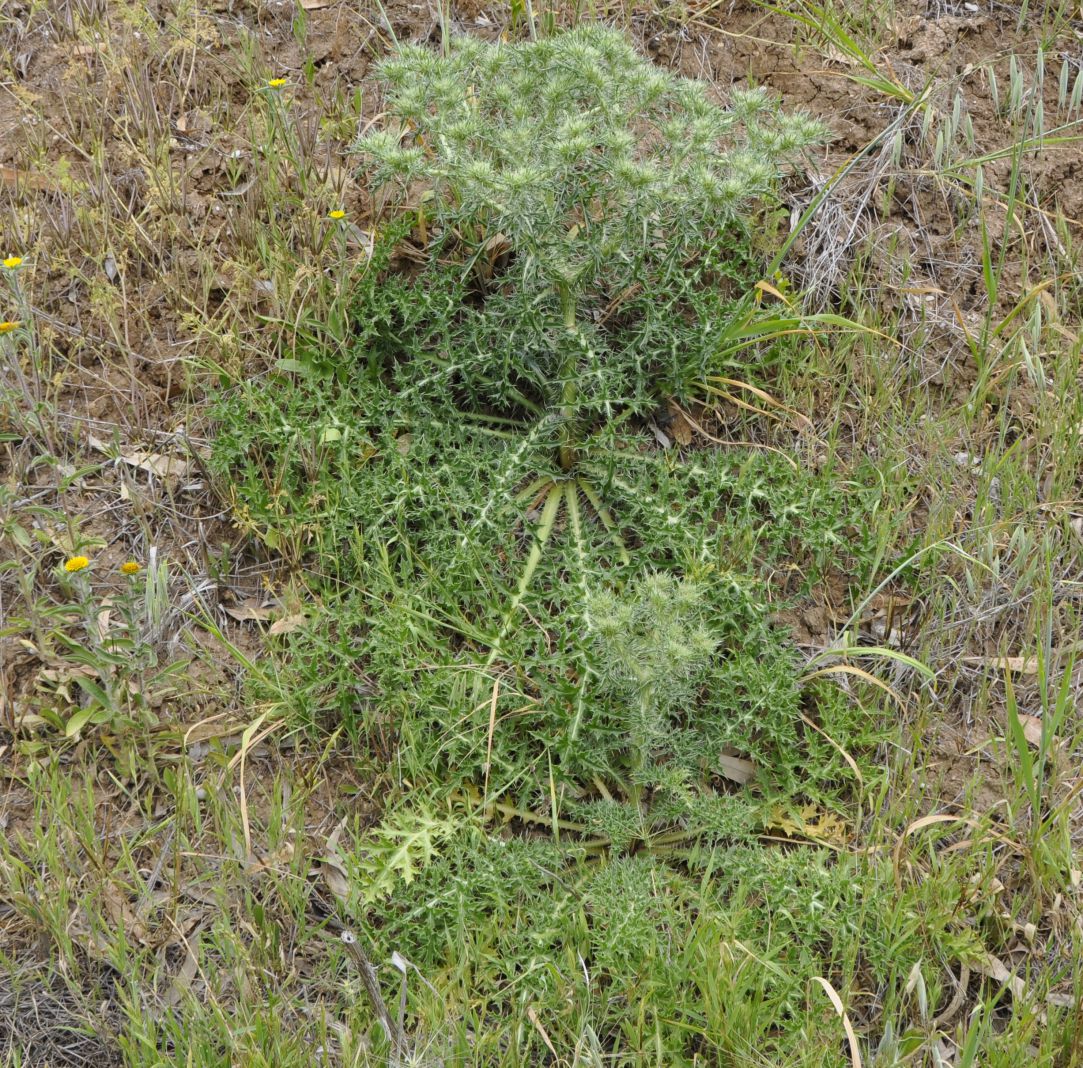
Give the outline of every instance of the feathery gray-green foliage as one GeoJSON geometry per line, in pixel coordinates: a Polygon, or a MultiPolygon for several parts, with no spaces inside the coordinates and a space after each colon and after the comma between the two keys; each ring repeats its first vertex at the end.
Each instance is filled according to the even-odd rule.
{"type": "Polygon", "coordinates": [[[803,115],[786,115],[765,90],[735,90],[727,108],[712,101],[706,85],[661,71],[639,57],[621,33],[599,27],[583,27],[557,38],[514,45],[490,45],[471,39],[455,40],[447,56],[408,46],[379,67],[386,91],[384,128],[366,134],[356,146],[367,176],[388,200],[413,204],[433,229],[432,261],[454,258],[471,278],[470,292],[441,341],[460,331],[464,345],[443,345],[426,355],[442,372],[437,381],[465,392],[476,405],[526,406],[542,415],[558,412],[564,422],[650,405],[664,392],[680,392],[709,367],[725,302],[708,298],[738,271],[748,271],[746,215],[772,202],[778,179],[804,148],[824,137],[823,127],[803,115]]]}

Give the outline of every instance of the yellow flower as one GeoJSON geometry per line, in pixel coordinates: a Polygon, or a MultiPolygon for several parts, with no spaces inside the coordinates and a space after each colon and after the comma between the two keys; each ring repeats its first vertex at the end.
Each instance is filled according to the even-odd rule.
{"type": "Polygon", "coordinates": [[[3,260],[3,267],[13,270],[21,265],[23,262],[22,258],[17,256],[9,256],[3,260]]]}
{"type": "Polygon", "coordinates": [[[127,561],[120,566],[120,571],[126,575],[136,575],[140,570],[140,565],[134,561],[127,561]]]}
{"type": "Polygon", "coordinates": [[[340,220],[345,218],[346,212],[340,209],[333,209],[328,214],[329,218],[336,220],[340,220]]]}
{"type": "Polygon", "coordinates": [[[78,572],[88,567],[90,563],[89,559],[85,556],[79,555],[71,558],[66,561],[64,565],[65,572],[73,573],[78,572]]]}
{"type": "Polygon", "coordinates": [[[287,78],[275,78],[267,81],[267,86],[272,89],[277,89],[287,84],[287,78]]]}
{"type": "Polygon", "coordinates": [[[23,325],[18,321],[0,321],[0,334],[4,334],[13,331],[23,325]]]}

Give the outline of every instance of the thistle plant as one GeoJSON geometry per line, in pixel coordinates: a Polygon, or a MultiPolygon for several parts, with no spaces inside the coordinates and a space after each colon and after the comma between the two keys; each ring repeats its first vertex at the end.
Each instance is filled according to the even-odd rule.
{"type": "Polygon", "coordinates": [[[631,804],[627,807],[605,802],[583,806],[588,819],[618,851],[636,838],[649,839],[655,823],[680,823],[698,812],[701,789],[693,786],[689,768],[681,766],[679,747],[672,744],[681,734],[672,716],[696,702],[696,689],[703,680],[719,641],[708,625],[705,598],[696,583],[664,573],[651,573],[620,592],[606,590],[592,594],[588,603],[593,652],[603,691],[608,691],[624,711],[623,735],[628,739],[622,790],[631,804]],[[645,788],[656,788],[661,802],[655,812],[647,809],[645,788]]]}
{"type": "Polygon", "coordinates": [[[771,200],[783,167],[825,135],[821,124],[803,115],[786,115],[763,89],[734,90],[728,109],[713,103],[704,84],[667,74],[641,59],[621,34],[594,25],[544,41],[510,46],[461,39],[445,57],[420,47],[407,47],[379,68],[386,91],[386,126],[361,138],[356,147],[375,185],[404,205],[421,190],[419,233],[428,239],[431,262],[452,257],[473,274],[476,292],[448,330],[473,334],[475,342],[464,361],[432,357],[442,378],[474,406],[493,406],[560,420],[560,468],[571,470],[586,423],[628,407],[641,411],[707,373],[717,350],[720,307],[701,298],[746,256],[748,214],[771,200]]]}
{"type": "Polygon", "coordinates": [[[378,210],[376,246],[357,276],[341,347],[283,366],[271,385],[246,381],[222,401],[213,465],[235,494],[243,521],[274,547],[318,560],[325,625],[290,637],[292,668],[307,679],[289,698],[299,717],[329,713],[385,744],[388,724],[410,782],[432,781],[522,815],[557,798],[581,810],[611,843],[703,831],[718,839],[746,832],[749,814],[722,786],[721,755],[728,747],[768,764],[796,742],[797,672],[754,585],[733,572],[734,562],[770,555],[769,540],[804,544],[832,518],[792,466],[705,449],[687,460],[656,448],[643,419],[667,399],[698,396],[738,358],[747,371],[750,344],[801,331],[762,310],[753,295],[763,267],[752,231],[769,229],[778,179],[823,130],[758,90],[737,91],[724,108],[702,86],[655,69],[614,32],[595,27],[516,46],[459,41],[444,55],[408,47],[379,67],[386,93],[382,125],[355,146],[378,210]]]}
{"type": "MultiPolygon", "coordinates": [[[[412,402],[421,419],[440,412],[452,424],[466,417],[512,439],[493,492],[508,498],[517,487],[538,514],[534,540],[493,650],[495,654],[563,511],[583,561],[581,495],[628,558],[602,490],[613,428],[673,397],[683,398],[717,368],[737,322],[749,322],[749,294],[758,275],[748,223],[772,203],[779,178],[803,150],[825,136],[823,126],[803,115],[786,115],[763,89],[735,90],[727,108],[713,102],[705,85],[662,72],[640,57],[621,34],[593,25],[548,40],[514,45],[458,40],[446,55],[408,46],[379,67],[386,94],[384,127],[361,138],[355,148],[383,204],[414,212],[426,266],[411,284],[428,315],[405,319],[396,333],[399,404],[412,402]]],[[[485,506],[474,524],[490,521],[499,508],[485,506]]]]}
{"type": "Polygon", "coordinates": [[[633,766],[637,774],[647,767],[653,754],[672,734],[671,711],[694,698],[694,690],[718,642],[707,625],[703,595],[694,583],[657,572],[641,579],[622,596],[607,590],[591,597],[589,618],[603,684],[618,695],[627,711],[627,733],[634,753],[633,766]]]}

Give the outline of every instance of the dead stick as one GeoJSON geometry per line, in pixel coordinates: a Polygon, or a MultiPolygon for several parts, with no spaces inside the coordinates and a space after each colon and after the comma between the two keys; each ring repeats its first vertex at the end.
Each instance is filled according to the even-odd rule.
{"type": "Polygon", "coordinates": [[[342,930],[341,940],[355,960],[364,986],[379,1021],[391,1046],[390,1068],[399,1068],[406,1051],[406,1043],[401,1027],[394,1022],[388,1012],[377,981],[376,970],[364,951],[355,935],[350,930],[342,930]]]}

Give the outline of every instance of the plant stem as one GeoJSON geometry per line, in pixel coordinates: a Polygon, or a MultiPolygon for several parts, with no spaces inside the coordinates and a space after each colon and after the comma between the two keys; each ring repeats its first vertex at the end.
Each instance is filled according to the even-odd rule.
{"type": "MultiPolygon", "coordinates": [[[[522,821],[552,827],[554,822],[551,815],[540,815],[530,810],[495,801],[487,801],[484,807],[484,811],[495,811],[506,817],[518,819],[522,821]]],[[[559,828],[575,832],[584,833],[587,829],[586,825],[579,823],[557,819],[556,824],[559,828]]]]}
{"type": "MultiPolygon", "coordinates": [[[[559,461],[562,470],[569,471],[574,465],[576,458],[576,445],[573,421],[577,393],[575,377],[576,354],[574,347],[570,346],[561,369],[561,376],[563,381],[562,398],[563,439],[559,452],[559,461]]],[[[576,318],[576,302],[570,286],[565,282],[557,286],[561,302],[565,331],[571,339],[579,333],[576,318]]]]}
{"type": "Polygon", "coordinates": [[[632,729],[633,754],[630,781],[631,799],[642,816],[645,815],[643,801],[643,787],[637,778],[647,765],[651,733],[646,729],[654,703],[654,687],[647,685],[641,691],[639,697],[639,705],[640,721],[638,725],[639,730],[632,729]],[[637,739],[636,735],[642,730],[642,736],[637,739]]]}

